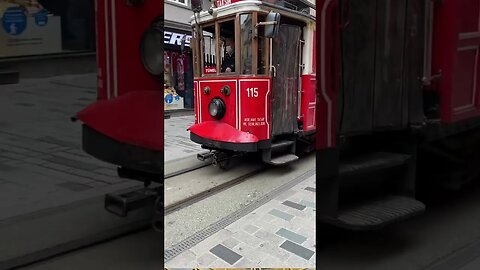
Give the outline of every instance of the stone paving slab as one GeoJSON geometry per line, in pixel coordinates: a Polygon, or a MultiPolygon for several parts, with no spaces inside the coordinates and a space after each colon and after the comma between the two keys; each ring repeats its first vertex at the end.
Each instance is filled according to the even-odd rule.
{"type": "Polygon", "coordinates": [[[315,192],[311,190],[315,188],[315,175],[278,195],[275,198],[211,236],[167,262],[165,266],[170,268],[181,267],[206,267],[210,268],[225,267],[315,267],[316,250],[315,233],[315,192]]]}
{"type": "Polygon", "coordinates": [[[190,140],[190,133],[186,130],[194,124],[194,115],[184,116],[172,117],[169,119],[165,119],[165,142],[164,146],[165,156],[165,162],[171,161],[177,159],[183,158],[194,155],[194,154],[207,151],[204,149],[202,149],[200,145],[190,140]]]}
{"type": "Polygon", "coordinates": [[[70,117],[96,100],[96,74],[86,74],[82,75],[71,75],[39,79],[23,79],[19,84],[2,86],[0,95],[0,222],[16,216],[29,214],[47,208],[56,207],[101,195],[139,184],[116,176],[115,166],[98,160],[83,152],[81,148],[81,124],[71,122],[70,117]]]}

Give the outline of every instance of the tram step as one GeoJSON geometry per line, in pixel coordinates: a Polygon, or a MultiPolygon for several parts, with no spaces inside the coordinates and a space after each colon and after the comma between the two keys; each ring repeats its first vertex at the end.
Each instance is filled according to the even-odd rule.
{"type": "Polygon", "coordinates": [[[269,164],[278,166],[279,165],[283,165],[294,161],[298,159],[299,157],[295,155],[291,154],[284,154],[286,155],[281,155],[273,158],[269,161],[267,163],[269,164]]]}
{"type": "Polygon", "coordinates": [[[340,176],[342,177],[356,175],[364,173],[367,173],[383,169],[386,169],[400,166],[405,164],[411,157],[410,155],[394,153],[382,152],[377,152],[361,156],[351,159],[344,160],[340,165],[340,176]]]}
{"type": "Polygon", "coordinates": [[[19,80],[19,73],[20,72],[16,71],[0,70],[0,85],[13,84],[18,84],[19,80]]]}
{"type": "Polygon", "coordinates": [[[274,142],[271,147],[272,151],[275,151],[281,149],[285,149],[285,148],[293,146],[294,142],[295,141],[282,140],[280,141],[274,142]]]}
{"type": "Polygon", "coordinates": [[[414,216],[422,214],[425,210],[425,206],[423,203],[412,198],[400,196],[393,196],[389,195],[389,196],[355,205],[344,209],[340,209],[336,219],[326,218],[325,222],[341,227],[352,230],[373,230],[378,229],[386,225],[408,219],[414,216]]]}
{"type": "Polygon", "coordinates": [[[157,194],[157,192],[153,190],[147,189],[136,189],[115,193],[105,194],[105,209],[109,212],[121,217],[126,217],[130,211],[146,207],[146,206],[154,204],[157,194]]]}

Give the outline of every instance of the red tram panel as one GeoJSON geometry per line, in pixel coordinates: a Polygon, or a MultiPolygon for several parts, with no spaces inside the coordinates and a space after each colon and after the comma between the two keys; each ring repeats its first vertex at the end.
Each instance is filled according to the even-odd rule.
{"type": "Polygon", "coordinates": [[[480,84],[479,54],[480,42],[480,2],[477,0],[446,0],[436,6],[435,11],[433,49],[433,72],[440,75],[438,82],[441,104],[441,117],[444,122],[451,123],[471,118],[480,116],[480,93],[478,88],[480,84]]]}

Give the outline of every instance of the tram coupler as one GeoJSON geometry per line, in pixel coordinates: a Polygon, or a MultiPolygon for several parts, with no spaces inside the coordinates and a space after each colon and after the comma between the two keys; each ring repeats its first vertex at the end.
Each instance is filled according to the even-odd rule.
{"type": "Polygon", "coordinates": [[[201,161],[205,161],[213,158],[214,154],[211,150],[210,152],[206,152],[197,154],[197,159],[201,161]]]}
{"type": "Polygon", "coordinates": [[[114,193],[110,193],[105,195],[105,209],[109,212],[121,217],[126,217],[130,211],[131,211],[154,205],[158,197],[159,197],[162,186],[154,188],[139,188],[122,191],[114,193]]]}

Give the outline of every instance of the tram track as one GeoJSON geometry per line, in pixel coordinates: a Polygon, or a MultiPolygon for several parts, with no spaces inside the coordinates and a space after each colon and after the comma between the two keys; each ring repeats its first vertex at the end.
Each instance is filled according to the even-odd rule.
{"type": "Polygon", "coordinates": [[[230,177],[226,177],[229,179],[217,184],[212,184],[193,194],[187,195],[176,200],[165,202],[164,214],[165,216],[177,211],[204,199],[214,195],[240,183],[247,180],[252,177],[266,170],[268,168],[264,165],[259,166],[255,166],[250,170],[246,172],[237,173],[230,177]]]}

